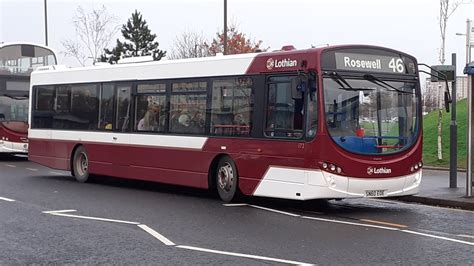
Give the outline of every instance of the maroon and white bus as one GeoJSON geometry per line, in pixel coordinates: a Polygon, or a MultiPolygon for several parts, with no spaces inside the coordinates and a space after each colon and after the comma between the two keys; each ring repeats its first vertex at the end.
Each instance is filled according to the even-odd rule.
{"type": "Polygon", "coordinates": [[[27,132],[28,128],[28,100],[30,84],[30,77],[31,73],[36,67],[56,64],[56,59],[55,54],[48,48],[38,44],[24,43],[0,43],[0,153],[26,153],[28,150],[27,132]]]}
{"type": "Polygon", "coordinates": [[[202,188],[216,189],[223,201],[230,201],[240,192],[247,195],[304,200],[323,198],[388,197],[414,194],[418,192],[421,179],[422,140],[420,87],[416,58],[388,48],[360,45],[348,45],[301,50],[289,49],[272,52],[132,64],[38,70],[32,73],[30,111],[30,160],[57,169],[70,170],[78,181],[85,182],[91,174],[152,181],[202,188]]]}

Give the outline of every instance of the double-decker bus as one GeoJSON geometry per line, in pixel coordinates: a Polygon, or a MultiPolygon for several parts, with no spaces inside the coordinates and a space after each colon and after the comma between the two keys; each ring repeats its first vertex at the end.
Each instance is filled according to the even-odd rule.
{"type": "Polygon", "coordinates": [[[358,45],[347,45],[302,50],[286,49],[281,51],[168,61],[35,71],[32,75],[30,111],[30,160],[57,169],[70,170],[78,181],[86,182],[91,174],[143,180],[217,190],[222,200],[231,201],[237,194],[302,200],[400,196],[418,193],[422,172],[422,141],[420,85],[416,58],[401,52],[381,47],[358,45]]]}
{"type": "Polygon", "coordinates": [[[27,137],[28,123],[28,101],[31,73],[36,67],[56,64],[56,56],[50,49],[41,45],[30,43],[0,43],[0,153],[26,153],[28,150],[28,141],[27,137]]]}

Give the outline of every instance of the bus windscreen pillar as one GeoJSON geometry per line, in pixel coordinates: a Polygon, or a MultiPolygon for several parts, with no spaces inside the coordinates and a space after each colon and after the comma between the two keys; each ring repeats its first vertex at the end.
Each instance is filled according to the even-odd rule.
{"type": "Polygon", "coordinates": [[[473,171],[472,167],[473,157],[473,141],[474,143],[473,135],[474,117],[473,110],[472,106],[474,101],[474,62],[469,63],[464,70],[464,74],[468,74],[468,79],[471,80],[470,84],[470,88],[468,88],[468,120],[467,153],[468,157],[467,158],[467,166],[466,187],[466,197],[472,197],[473,180],[472,177],[473,171]]]}

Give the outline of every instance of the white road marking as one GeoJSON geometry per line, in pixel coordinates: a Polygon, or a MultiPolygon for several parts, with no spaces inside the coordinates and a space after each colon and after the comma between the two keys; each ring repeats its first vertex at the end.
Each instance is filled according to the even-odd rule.
{"type": "MultiPolygon", "coordinates": [[[[121,223],[126,224],[131,224],[138,225],[141,223],[127,221],[111,219],[96,217],[82,216],[78,215],[64,214],[63,211],[57,212],[59,211],[49,211],[47,212],[42,212],[44,213],[53,215],[60,216],[75,218],[85,219],[102,221],[109,222],[121,223]]],[[[69,211],[73,211],[71,210],[66,210],[69,211]]]]}
{"type": "Polygon", "coordinates": [[[38,169],[32,168],[24,168],[31,171],[38,171],[38,169]]]}
{"type": "Polygon", "coordinates": [[[470,238],[474,239],[474,236],[470,235],[467,235],[462,234],[458,235],[458,236],[466,238],[470,238]]]}
{"type": "Polygon", "coordinates": [[[66,210],[49,211],[43,211],[42,213],[48,214],[55,213],[64,213],[71,212],[75,212],[78,210],[70,209],[68,209],[66,210]]]}
{"type": "Polygon", "coordinates": [[[133,222],[118,220],[94,217],[67,214],[65,213],[77,211],[73,209],[66,209],[68,210],[44,211],[42,213],[59,216],[94,220],[112,222],[130,224],[136,225],[157,239],[164,244],[168,246],[172,246],[184,249],[213,253],[231,256],[241,257],[269,261],[289,264],[300,265],[314,265],[306,263],[294,261],[261,256],[221,251],[202,248],[189,246],[180,245],[178,246],[173,242],[167,238],[151,228],[144,224],[133,222]]]}
{"type": "Polygon", "coordinates": [[[62,175],[64,174],[62,173],[52,171],[50,171],[51,174],[62,175]]]}
{"type": "Polygon", "coordinates": [[[168,246],[175,246],[175,243],[174,243],[167,238],[162,235],[146,225],[142,224],[140,224],[136,225],[154,237],[160,241],[164,244],[168,246]]]}
{"type": "Polygon", "coordinates": [[[344,224],[358,226],[376,228],[381,229],[394,231],[398,231],[400,229],[390,227],[380,226],[368,224],[359,223],[342,221],[333,219],[327,219],[314,217],[306,216],[302,216],[301,218],[314,220],[327,222],[344,224]]]}
{"type": "Polygon", "coordinates": [[[464,241],[446,237],[439,236],[431,234],[422,233],[414,231],[396,228],[384,226],[380,226],[362,223],[351,222],[341,221],[340,220],[320,218],[307,216],[303,216],[291,213],[281,211],[263,207],[255,205],[249,205],[249,206],[261,209],[295,217],[299,217],[304,219],[308,219],[320,221],[351,225],[367,227],[376,228],[384,230],[397,231],[418,235],[439,239],[445,240],[458,243],[474,246],[474,242],[464,241]]]}
{"type": "Polygon", "coordinates": [[[16,200],[3,197],[0,197],[0,201],[1,200],[9,202],[13,202],[16,200]]]}
{"type": "Polygon", "coordinates": [[[248,204],[244,203],[236,203],[234,204],[223,204],[223,206],[230,207],[237,207],[244,206],[248,206],[248,204]]]}
{"type": "Polygon", "coordinates": [[[16,168],[16,165],[6,164],[5,165],[5,166],[13,168],[16,168]]]}
{"type": "Polygon", "coordinates": [[[294,217],[301,217],[301,215],[291,213],[277,210],[268,208],[255,205],[249,205],[249,206],[260,209],[268,211],[277,213],[286,215],[294,217]]]}
{"type": "Polygon", "coordinates": [[[217,254],[247,258],[261,260],[283,263],[297,265],[314,265],[312,264],[302,262],[287,260],[280,259],[268,257],[253,255],[238,253],[230,252],[215,250],[196,247],[190,246],[178,245],[177,248],[199,251],[217,254]]]}
{"type": "Polygon", "coordinates": [[[419,235],[429,237],[446,240],[449,241],[460,243],[468,245],[474,246],[474,244],[473,242],[469,242],[446,237],[438,236],[430,234],[422,233],[409,230],[401,230],[399,231],[411,234],[419,235]]]}

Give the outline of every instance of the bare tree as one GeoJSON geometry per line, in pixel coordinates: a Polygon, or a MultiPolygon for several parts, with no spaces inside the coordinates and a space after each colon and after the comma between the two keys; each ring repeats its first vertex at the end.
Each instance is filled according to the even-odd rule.
{"type": "Polygon", "coordinates": [[[439,59],[440,63],[444,65],[445,61],[446,29],[448,20],[450,17],[454,12],[463,2],[463,1],[440,0],[440,10],[439,23],[440,29],[441,43],[441,47],[439,53],[439,59]]]}
{"type": "Polygon", "coordinates": [[[94,9],[88,13],[80,6],[78,6],[73,20],[74,28],[75,26],[76,39],[67,39],[60,42],[64,48],[63,55],[75,57],[83,67],[89,59],[92,59],[92,63],[94,64],[98,61],[100,56],[103,51],[109,44],[120,28],[116,17],[108,14],[105,6],[103,6],[99,9],[94,9]]]}
{"type": "Polygon", "coordinates": [[[193,32],[188,30],[176,36],[172,50],[169,57],[171,59],[192,58],[205,57],[210,55],[209,52],[207,42],[205,38],[202,33],[193,32]]]}
{"type": "MultiPolygon", "coordinates": [[[[447,24],[449,18],[459,6],[463,2],[458,0],[453,1],[447,0],[440,0],[440,10],[439,21],[441,41],[441,47],[439,53],[439,59],[440,63],[444,65],[445,61],[446,34],[446,30],[447,24]]],[[[438,116],[438,129],[437,146],[438,160],[442,160],[442,112],[441,101],[438,96],[438,103],[439,107],[438,116]]]]}

